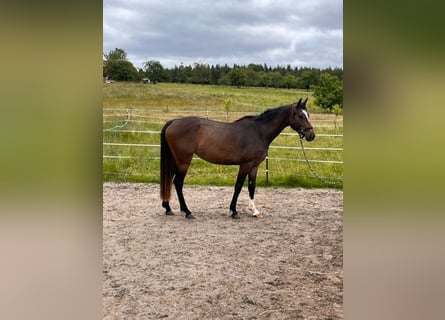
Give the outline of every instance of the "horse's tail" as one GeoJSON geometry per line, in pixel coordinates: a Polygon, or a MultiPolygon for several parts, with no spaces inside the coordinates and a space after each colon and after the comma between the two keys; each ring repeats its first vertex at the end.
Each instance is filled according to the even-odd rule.
{"type": "Polygon", "coordinates": [[[165,136],[166,130],[173,121],[168,121],[164,126],[161,131],[161,140],[160,163],[160,196],[163,201],[169,201],[171,196],[171,190],[172,182],[175,172],[176,165],[175,164],[175,160],[165,136]]]}

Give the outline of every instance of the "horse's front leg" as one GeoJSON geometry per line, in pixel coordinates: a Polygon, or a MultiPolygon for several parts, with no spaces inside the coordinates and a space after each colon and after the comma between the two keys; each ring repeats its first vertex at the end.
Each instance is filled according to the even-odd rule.
{"type": "Polygon", "coordinates": [[[255,190],[256,186],[256,181],[258,166],[257,166],[250,171],[248,176],[249,178],[248,191],[249,189],[249,203],[248,208],[252,213],[254,217],[262,217],[262,216],[259,211],[255,206],[254,199],[255,190]]]}
{"type": "Polygon", "coordinates": [[[236,209],[237,200],[240,193],[246,177],[247,173],[240,167],[240,168],[235,185],[235,188],[232,200],[230,206],[231,217],[234,219],[240,219],[240,217],[236,209]]]}

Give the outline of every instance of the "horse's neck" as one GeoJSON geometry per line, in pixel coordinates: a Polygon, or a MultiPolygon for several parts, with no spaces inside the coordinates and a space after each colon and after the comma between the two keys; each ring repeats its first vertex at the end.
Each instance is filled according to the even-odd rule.
{"type": "Polygon", "coordinates": [[[261,122],[262,128],[263,133],[264,131],[264,136],[268,145],[289,125],[289,114],[291,109],[288,107],[284,107],[286,108],[281,108],[274,111],[267,117],[264,118],[264,121],[261,122]]]}

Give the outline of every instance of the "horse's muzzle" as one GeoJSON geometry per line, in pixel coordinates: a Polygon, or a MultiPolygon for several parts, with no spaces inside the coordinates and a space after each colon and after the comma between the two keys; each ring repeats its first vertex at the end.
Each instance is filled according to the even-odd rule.
{"type": "Polygon", "coordinates": [[[303,129],[302,132],[299,132],[300,138],[306,138],[307,141],[311,141],[315,139],[315,133],[313,131],[313,127],[310,127],[303,129]]]}
{"type": "Polygon", "coordinates": [[[315,133],[311,132],[309,134],[305,135],[307,141],[311,141],[315,139],[315,133]]]}

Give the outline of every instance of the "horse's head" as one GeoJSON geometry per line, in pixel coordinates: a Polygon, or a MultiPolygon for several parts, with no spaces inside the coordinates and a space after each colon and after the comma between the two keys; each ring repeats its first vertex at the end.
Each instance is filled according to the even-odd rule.
{"type": "Polygon", "coordinates": [[[294,130],[298,132],[301,138],[305,137],[307,141],[311,141],[315,139],[315,134],[312,126],[310,122],[309,114],[306,108],[307,98],[302,102],[301,97],[298,102],[292,105],[292,110],[291,114],[290,125],[294,130]]]}

